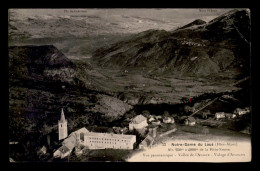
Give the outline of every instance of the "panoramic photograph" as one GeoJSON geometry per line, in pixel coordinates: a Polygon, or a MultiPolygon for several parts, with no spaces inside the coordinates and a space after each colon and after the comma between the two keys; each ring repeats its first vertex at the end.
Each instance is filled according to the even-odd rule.
{"type": "Polygon", "coordinates": [[[251,114],[251,28],[250,9],[212,8],[109,8],[51,9],[26,9],[8,9],[9,112],[9,162],[152,162],[251,162],[251,129],[252,125],[251,114]]]}

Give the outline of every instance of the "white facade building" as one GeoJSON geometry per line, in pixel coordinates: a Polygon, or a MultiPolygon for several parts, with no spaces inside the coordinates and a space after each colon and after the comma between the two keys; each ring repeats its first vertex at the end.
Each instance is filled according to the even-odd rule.
{"type": "Polygon", "coordinates": [[[218,112],[215,114],[215,118],[218,119],[225,118],[226,116],[224,112],[218,112]]]}
{"type": "Polygon", "coordinates": [[[84,138],[82,139],[81,140],[82,145],[86,146],[89,149],[129,149],[129,150],[134,148],[134,144],[136,141],[136,136],[134,135],[113,134],[107,133],[101,133],[89,132],[85,134],[84,133],[84,138]]]}
{"type": "Polygon", "coordinates": [[[250,112],[249,108],[241,109],[242,108],[237,108],[234,112],[234,113],[239,115],[243,115],[250,112]]]}
{"type": "Polygon", "coordinates": [[[57,150],[54,152],[53,156],[57,158],[57,157],[62,158],[66,157],[71,154],[72,150],[76,147],[76,152],[78,152],[78,154],[82,153],[82,150],[77,151],[77,147],[78,145],[82,146],[87,149],[127,149],[131,150],[134,149],[134,145],[136,141],[136,135],[113,134],[109,133],[103,133],[89,132],[86,128],[82,128],[70,134],[68,138],[67,138],[62,142],[62,146],[57,150]]]}
{"type": "Polygon", "coordinates": [[[174,118],[169,117],[166,117],[163,119],[163,123],[174,123],[175,121],[174,122],[174,118]]]}
{"type": "Polygon", "coordinates": [[[147,118],[142,115],[137,115],[129,124],[129,130],[140,129],[142,129],[148,126],[147,119],[147,118]]]}
{"type": "Polygon", "coordinates": [[[184,125],[194,126],[196,123],[196,121],[194,117],[187,117],[189,118],[185,119],[184,123],[186,124],[184,125]]]}
{"type": "Polygon", "coordinates": [[[62,158],[67,157],[72,151],[72,149],[69,149],[69,148],[65,146],[61,146],[58,150],[54,152],[53,156],[56,158],[59,158],[57,157],[62,158]]]}

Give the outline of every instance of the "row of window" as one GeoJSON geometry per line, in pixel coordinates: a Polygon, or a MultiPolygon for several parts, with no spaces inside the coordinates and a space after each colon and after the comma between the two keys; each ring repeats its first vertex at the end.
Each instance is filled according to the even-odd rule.
{"type": "MultiPolygon", "coordinates": [[[[99,143],[112,144],[118,144],[115,142],[108,142],[104,141],[106,142],[100,141],[90,141],[90,143],[99,143]]],[[[128,143],[125,144],[128,145],[128,143]]]]}
{"type": "MultiPolygon", "coordinates": [[[[111,141],[121,141],[118,139],[112,139],[102,138],[90,137],[90,140],[103,140],[108,141],[106,140],[111,141]]],[[[120,140],[123,142],[127,142],[127,140],[120,140]]]]}
{"type": "MultiPolygon", "coordinates": [[[[121,148],[121,146],[118,148],[119,147],[115,148],[115,146],[112,147],[116,149],[122,149],[121,148]]],[[[90,146],[95,146],[91,144],[90,146]]],[[[129,147],[126,148],[129,149],[129,147]]]]}
{"type": "Polygon", "coordinates": [[[112,144],[116,144],[116,142],[108,142],[104,141],[106,142],[100,141],[90,141],[90,143],[101,143],[112,144]]]}

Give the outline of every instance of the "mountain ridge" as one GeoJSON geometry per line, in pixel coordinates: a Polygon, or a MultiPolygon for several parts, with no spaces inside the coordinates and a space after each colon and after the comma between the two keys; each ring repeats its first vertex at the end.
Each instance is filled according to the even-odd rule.
{"type": "Polygon", "coordinates": [[[200,76],[214,74],[230,70],[235,75],[244,74],[244,73],[248,74],[249,68],[249,58],[250,52],[248,42],[242,39],[240,34],[238,32],[244,35],[249,35],[250,29],[248,25],[250,21],[248,11],[244,10],[237,10],[226,13],[207,23],[205,23],[194,29],[189,29],[189,27],[182,29],[178,29],[174,31],[170,32],[158,30],[150,30],[137,34],[131,38],[124,41],[118,42],[107,48],[98,49],[93,56],[93,60],[103,67],[112,67],[125,68],[129,70],[142,70],[143,68],[149,73],[157,73],[161,74],[166,73],[170,73],[184,75],[193,75],[200,76]]]}

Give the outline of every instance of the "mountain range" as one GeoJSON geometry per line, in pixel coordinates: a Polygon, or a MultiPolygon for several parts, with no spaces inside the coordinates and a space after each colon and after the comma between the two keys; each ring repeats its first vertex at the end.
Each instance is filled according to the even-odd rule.
{"type": "Polygon", "coordinates": [[[180,28],[173,31],[155,30],[150,30],[136,34],[122,41],[115,43],[108,48],[101,48],[95,51],[93,55],[93,60],[97,62],[100,66],[107,67],[115,67],[130,70],[145,70],[149,73],[156,74],[193,75],[200,76],[204,76],[221,73],[229,77],[249,74],[250,58],[250,12],[247,10],[238,10],[236,9],[222,15],[206,23],[201,20],[197,20],[180,28]]]}

